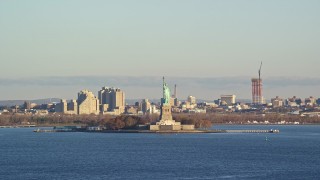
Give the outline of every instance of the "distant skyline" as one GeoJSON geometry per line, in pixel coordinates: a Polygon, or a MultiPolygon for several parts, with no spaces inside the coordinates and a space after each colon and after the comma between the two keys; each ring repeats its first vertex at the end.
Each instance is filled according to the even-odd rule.
{"type": "Polygon", "coordinates": [[[127,98],[159,98],[161,94],[161,77],[166,76],[172,89],[178,83],[179,98],[184,100],[188,94],[204,99],[217,99],[222,94],[236,94],[238,98],[251,99],[251,77],[258,77],[259,62],[263,60],[262,75],[264,82],[264,96],[268,99],[277,95],[284,98],[296,95],[303,98],[312,95],[320,98],[320,72],[318,68],[320,64],[320,19],[320,0],[281,0],[258,1],[244,0],[240,1],[210,0],[140,0],[136,1],[124,0],[114,1],[92,0],[57,0],[53,1],[37,0],[22,1],[16,0],[1,0],[0,8],[0,100],[17,99],[33,99],[54,97],[72,99],[81,89],[88,89],[96,93],[103,86],[115,86],[124,90],[127,98]]]}

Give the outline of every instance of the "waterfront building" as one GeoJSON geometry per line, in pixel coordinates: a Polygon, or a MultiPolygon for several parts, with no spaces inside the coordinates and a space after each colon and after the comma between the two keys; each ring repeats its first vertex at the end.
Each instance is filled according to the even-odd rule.
{"type": "Polygon", "coordinates": [[[90,91],[86,90],[83,90],[78,93],[78,97],[77,101],[78,105],[78,113],[79,115],[84,114],[99,114],[99,101],[94,94],[90,91]]]}
{"type": "Polygon", "coordinates": [[[117,115],[124,113],[125,109],[125,94],[121,89],[117,88],[113,88],[103,87],[98,93],[98,97],[101,104],[100,105],[101,108],[100,109],[102,113],[106,114],[111,113],[117,115]]]}
{"type": "Polygon", "coordinates": [[[221,102],[224,102],[228,105],[232,105],[236,103],[236,96],[234,95],[221,95],[221,102]]]}

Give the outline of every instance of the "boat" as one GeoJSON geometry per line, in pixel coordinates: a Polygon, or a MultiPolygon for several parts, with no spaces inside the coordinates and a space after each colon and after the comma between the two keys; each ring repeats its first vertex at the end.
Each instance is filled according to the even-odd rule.
{"type": "Polygon", "coordinates": [[[275,129],[271,129],[270,131],[269,129],[269,133],[280,133],[280,131],[275,129]]]}

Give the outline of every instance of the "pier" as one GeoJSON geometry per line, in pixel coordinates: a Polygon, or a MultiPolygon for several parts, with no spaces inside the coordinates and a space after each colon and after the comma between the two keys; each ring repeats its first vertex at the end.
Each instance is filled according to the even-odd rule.
{"type": "Polygon", "coordinates": [[[271,129],[272,130],[226,130],[226,133],[277,133],[281,132],[279,130],[275,130],[271,129]]]}
{"type": "Polygon", "coordinates": [[[36,127],[36,125],[18,125],[14,126],[0,126],[0,128],[25,128],[36,127]]]}

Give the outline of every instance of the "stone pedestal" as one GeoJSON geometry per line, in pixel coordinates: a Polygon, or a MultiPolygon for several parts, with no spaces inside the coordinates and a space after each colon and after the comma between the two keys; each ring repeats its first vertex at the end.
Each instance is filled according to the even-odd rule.
{"type": "Polygon", "coordinates": [[[167,130],[180,129],[181,122],[174,122],[176,121],[172,119],[171,109],[171,105],[169,104],[163,104],[161,107],[160,121],[155,124],[160,126],[159,130],[167,130]],[[180,126],[178,127],[172,128],[175,126],[180,126]]]}
{"type": "Polygon", "coordinates": [[[171,105],[167,104],[165,104],[161,106],[161,109],[160,120],[172,120],[171,107],[171,105]]]}

